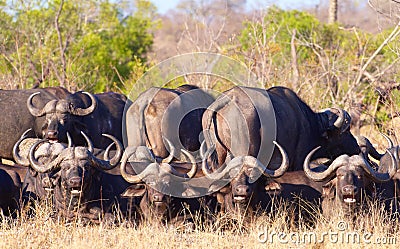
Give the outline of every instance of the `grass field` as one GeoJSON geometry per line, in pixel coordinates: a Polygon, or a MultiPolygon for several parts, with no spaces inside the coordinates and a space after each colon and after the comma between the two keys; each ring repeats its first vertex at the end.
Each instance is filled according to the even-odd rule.
{"type": "Polygon", "coordinates": [[[145,223],[135,224],[127,222],[122,219],[113,223],[104,223],[87,225],[78,220],[67,222],[62,218],[49,218],[52,211],[50,207],[44,203],[39,204],[35,218],[28,218],[24,210],[15,220],[4,217],[0,227],[0,248],[111,248],[264,248],[396,248],[400,243],[400,227],[397,218],[390,218],[379,203],[371,201],[366,209],[358,213],[355,220],[343,219],[339,211],[332,217],[328,219],[314,210],[311,219],[315,221],[312,225],[304,220],[294,221],[289,211],[288,204],[284,203],[272,213],[266,213],[258,216],[250,221],[238,216],[229,218],[221,215],[206,223],[195,221],[190,230],[178,225],[145,223]]]}

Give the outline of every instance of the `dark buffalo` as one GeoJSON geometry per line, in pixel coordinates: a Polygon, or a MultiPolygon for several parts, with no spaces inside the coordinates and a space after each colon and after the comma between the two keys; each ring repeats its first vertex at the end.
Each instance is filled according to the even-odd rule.
{"type": "Polygon", "coordinates": [[[373,196],[376,191],[375,191],[373,183],[381,183],[390,181],[396,171],[394,155],[391,155],[391,167],[389,172],[383,173],[377,172],[363,154],[350,156],[345,154],[336,158],[329,167],[322,165],[318,165],[317,168],[325,170],[319,171],[313,171],[311,164],[311,159],[319,147],[317,147],[308,154],[304,162],[304,171],[307,176],[314,181],[328,181],[323,187],[323,198],[322,207],[324,214],[328,214],[334,210],[338,210],[334,207],[339,207],[347,213],[353,213],[360,206],[363,194],[369,196],[373,196]]]}
{"type": "Polygon", "coordinates": [[[395,146],[392,141],[389,137],[385,136],[389,143],[387,151],[381,158],[379,163],[379,167],[378,171],[382,173],[388,172],[390,170],[391,162],[391,155],[392,153],[396,161],[396,166],[397,170],[395,174],[392,179],[392,186],[383,185],[385,186],[378,185],[378,188],[382,191],[384,191],[388,194],[384,195],[389,198],[392,197],[395,203],[391,203],[394,210],[400,210],[400,202],[399,198],[400,190],[400,146],[395,146]]]}
{"type": "Polygon", "coordinates": [[[182,210],[182,202],[192,202],[189,206],[198,205],[198,200],[190,198],[185,201],[177,197],[168,196],[169,190],[178,190],[178,195],[187,197],[194,196],[196,191],[189,187],[179,192],[181,179],[190,179],[197,173],[197,167],[194,156],[189,153],[196,154],[200,147],[199,137],[202,131],[201,120],[204,112],[213,99],[210,95],[197,87],[190,85],[183,85],[176,89],[172,89],[152,87],[141,94],[125,112],[127,141],[125,141],[126,153],[135,155],[133,159],[128,161],[135,167],[134,172],[129,173],[126,166],[129,155],[121,162],[121,173],[128,182],[133,184],[125,193],[125,197],[141,197],[140,209],[146,219],[152,216],[158,219],[165,219],[169,220],[182,210]],[[191,166],[187,173],[181,172],[173,165],[178,162],[186,162],[188,156],[191,166]],[[151,150],[145,153],[139,151],[146,150],[146,146],[151,150]]]}
{"type": "MultiPolygon", "coordinates": [[[[350,117],[344,110],[332,108],[320,113],[314,113],[292,90],[282,87],[274,87],[267,90],[263,89],[236,86],[220,95],[204,114],[202,122],[206,144],[210,148],[215,147],[215,151],[211,155],[209,160],[207,155],[204,159],[205,163],[210,161],[211,169],[215,171],[219,171],[226,166],[227,170],[231,164],[243,165],[250,164],[250,174],[257,172],[264,172],[266,167],[273,169],[287,169],[291,171],[301,170],[301,166],[308,152],[320,144],[324,148],[319,151],[318,157],[324,157],[332,159],[343,153],[358,154],[360,150],[356,141],[349,131],[350,117]],[[272,148],[274,139],[279,146],[268,152],[268,148],[272,148]]],[[[267,178],[262,177],[256,181],[252,178],[250,183],[247,171],[249,167],[245,166],[240,170],[240,174],[233,178],[231,189],[226,196],[232,202],[243,200],[248,200],[248,196],[259,192],[251,190],[251,183],[261,185],[255,189],[261,189],[267,178]]],[[[255,178],[261,174],[256,174],[251,177],[255,178]]],[[[221,173],[215,175],[223,177],[221,173]]]]}
{"type": "Polygon", "coordinates": [[[6,165],[0,165],[0,209],[2,210],[2,214],[7,215],[15,215],[17,210],[19,210],[20,205],[21,201],[20,202],[21,183],[21,179],[19,174],[14,170],[6,165]]]}
{"type": "MultiPolygon", "coordinates": [[[[203,125],[207,146],[215,144],[216,149],[212,163],[216,163],[217,167],[223,164],[229,155],[235,152],[262,158],[265,152],[260,150],[265,144],[272,142],[265,138],[275,139],[268,134],[274,134],[276,128],[276,142],[284,148],[289,158],[289,171],[300,170],[305,158],[310,151],[317,146],[322,146],[315,157],[333,159],[342,154],[356,155],[360,152],[357,142],[349,130],[351,119],[347,112],[341,109],[331,108],[325,111],[316,113],[291,90],[284,87],[274,87],[267,90],[255,88],[237,86],[223,93],[208,109],[203,117],[203,125]],[[275,120],[274,126],[269,127],[263,123],[267,118],[275,120]],[[231,135],[235,128],[240,131],[231,135]],[[265,117],[271,114],[275,117],[265,117]]],[[[275,147],[270,162],[270,167],[276,168],[282,160],[279,152],[275,147]]]]}
{"type": "MultiPolygon", "coordinates": [[[[282,161],[281,166],[274,170],[270,170],[257,159],[253,156],[238,156],[229,161],[224,169],[219,172],[211,172],[207,163],[207,159],[214,149],[215,148],[211,148],[204,153],[202,167],[203,172],[207,178],[216,180],[217,185],[226,176],[231,179],[229,184],[216,192],[218,202],[221,204],[221,212],[237,212],[239,213],[250,212],[260,204],[265,203],[266,200],[259,196],[260,191],[264,191],[262,186],[267,178],[277,178],[283,175],[286,171],[289,165],[288,159],[286,154],[282,147],[279,144],[275,143],[282,155],[283,160],[282,161]],[[260,179],[256,179],[261,175],[263,175],[260,179]]],[[[210,188],[217,188],[219,187],[212,184],[210,188]]]]}
{"type": "MultiPolygon", "coordinates": [[[[189,159],[190,163],[190,171],[183,173],[174,167],[168,162],[157,163],[155,158],[151,151],[146,146],[130,147],[125,151],[121,164],[121,174],[125,180],[132,184],[122,195],[127,198],[140,198],[139,207],[142,215],[145,220],[166,221],[176,221],[183,218],[183,213],[187,212],[192,215],[201,210],[199,199],[195,198],[180,198],[174,197],[160,191],[160,189],[168,191],[171,188],[181,188],[178,186],[174,186],[175,181],[175,177],[187,179],[194,177],[197,173],[197,165],[193,156],[187,151],[183,150],[183,152],[189,159]],[[127,167],[129,161],[144,170],[137,174],[127,167]],[[186,205],[187,209],[184,208],[186,205]]],[[[180,194],[183,196],[192,196],[196,194],[194,189],[188,187],[180,194]]],[[[175,152],[171,147],[171,155],[175,152]]]]}
{"type": "Polygon", "coordinates": [[[70,94],[65,88],[59,87],[48,87],[50,88],[18,90],[0,90],[0,108],[2,111],[2,121],[0,127],[0,157],[10,160],[13,160],[12,153],[12,148],[19,138],[27,129],[32,128],[32,136],[38,137],[42,137],[42,128],[45,121],[45,117],[36,117],[30,113],[26,105],[27,101],[32,94],[39,92],[42,98],[35,98],[32,103],[39,108],[43,108],[47,102],[56,100],[64,97],[70,94]]]}
{"type": "Polygon", "coordinates": [[[112,135],[122,142],[122,122],[123,112],[126,102],[126,97],[121,94],[110,92],[98,94],[91,94],[87,92],[78,92],[68,95],[62,99],[49,101],[43,108],[37,108],[31,101],[42,97],[39,93],[32,94],[28,100],[27,105],[32,115],[39,117],[45,116],[45,121],[42,128],[43,137],[53,141],[67,142],[66,132],[70,133],[76,145],[83,145],[85,142],[80,133],[82,131],[92,138],[96,148],[105,149],[108,145],[107,139],[101,136],[103,133],[112,135]]]}
{"type": "Polygon", "coordinates": [[[113,158],[108,160],[109,149],[105,153],[105,160],[101,160],[93,155],[93,145],[86,135],[88,147],[79,146],[75,147],[67,146],[56,143],[49,144],[46,140],[39,140],[29,149],[29,159],[32,170],[28,171],[24,184],[23,195],[43,199],[47,196],[51,196],[53,200],[54,205],[59,212],[67,217],[73,217],[77,215],[96,221],[100,218],[103,213],[110,213],[112,206],[118,201],[120,201],[118,197],[127,186],[121,176],[107,175],[107,171],[117,166],[122,155],[122,144],[112,136],[108,135],[104,135],[111,139],[116,146],[117,150],[113,158]]]}
{"type": "Polygon", "coordinates": [[[204,112],[213,99],[209,94],[194,86],[188,85],[184,85],[176,89],[172,89],[152,87],[141,94],[126,111],[125,121],[126,125],[127,141],[124,141],[126,147],[131,146],[135,147],[140,146],[145,146],[149,147],[158,159],[164,158],[166,162],[170,160],[169,155],[179,160],[185,156],[180,153],[182,148],[194,153],[199,150],[200,146],[199,137],[202,131],[201,120],[204,112]],[[165,139],[169,139],[176,148],[175,155],[170,154],[165,145],[165,139]]]}
{"type": "MultiPolygon", "coordinates": [[[[113,92],[106,92],[93,95],[96,100],[97,104],[96,108],[90,114],[79,117],[81,125],[83,123],[82,131],[90,137],[96,148],[105,149],[109,144],[108,138],[100,135],[103,134],[108,134],[113,136],[120,141],[123,141],[122,128],[124,107],[127,103],[127,99],[125,95],[113,92]]],[[[90,96],[81,92],[77,92],[68,97],[68,100],[76,106],[89,106],[92,102],[90,96]]],[[[80,139],[76,143],[73,135],[74,142],[77,144],[84,144],[85,142],[79,134],[77,134],[80,139]]]]}

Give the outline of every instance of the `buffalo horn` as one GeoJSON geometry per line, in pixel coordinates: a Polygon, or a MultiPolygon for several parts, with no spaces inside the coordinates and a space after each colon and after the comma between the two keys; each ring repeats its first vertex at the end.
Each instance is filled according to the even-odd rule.
{"type": "MultiPolygon", "coordinates": [[[[140,173],[139,175],[135,175],[131,174],[126,171],[126,166],[129,158],[137,152],[138,147],[128,147],[123,154],[121,161],[120,171],[122,176],[127,182],[132,183],[138,183],[142,182],[142,179],[140,173]]],[[[156,163],[150,163],[141,173],[142,175],[146,173],[145,170],[156,163]]],[[[144,146],[140,146],[140,148],[144,148],[148,150],[147,154],[146,152],[145,154],[148,155],[152,155],[151,151],[146,147],[144,146]]],[[[156,160],[152,157],[148,159],[151,161],[155,161],[156,160]]]]}
{"type": "Polygon", "coordinates": [[[194,157],[187,151],[183,149],[181,149],[182,153],[184,153],[189,159],[192,165],[191,170],[188,172],[184,174],[179,173],[178,171],[169,164],[165,163],[161,163],[160,166],[162,168],[166,171],[176,176],[184,178],[193,178],[197,171],[197,165],[194,157]]]}
{"type": "MultiPolygon", "coordinates": [[[[323,181],[331,177],[335,173],[337,168],[341,166],[345,161],[346,158],[348,158],[348,155],[342,155],[335,159],[332,163],[325,171],[321,172],[315,172],[311,169],[310,165],[311,159],[313,155],[321,146],[319,146],[314,149],[308,153],[307,157],[306,157],[303,165],[304,171],[307,176],[314,181],[323,181]]],[[[325,165],[321,165],[324,166],[325,168],[325,165]]]]}
{"type": "Polygon", "coordinates": [[[39,94],[40,94],[40,92],[36,92],[36,93],[31,94],[29,98],[27,100],[27,107],[30,112],[33,116],[37,116],[38,117],[45,115],[45,111],[44,108],[40,109],[36,108],[32,103],[33,97],[39,94]]]}
{"type": "Polygon", "coordinates": [[[47,164],[40,163],[35,157],[34,152],[35,154],[36,149],[42,142],[46,142],[48,140],[42,139],[37,142],[30,148],[29,153],[29,159],[31,167],[36,171],[40,173],[45,173],[50,171],[59,166],[65,156],[63,155],[69,151],[71,151],[71,148],[65,149],[52,161],[47,164]]]}
{"type": "Polygon", "coordinates": [[[394,147],[393,141],[390,139],[390,137],[385,134],[381,133],[382,136],[387,140],[388,144],[388,148],[390,148],[394,147]]]}
{"type": "Polygon", "coordinates": [[[362,156],[363,162],[358,164],[366,171],[368,175],[372,177],[375,182],[386,182],[392,179],[392,177],[396,174],[397,170],[396,164],[396,160],[393,154],[388,150],[387,151],[388,152],[391,158],[391,162],[392,164],[390,169],[389,167],[389,172],[387,173],[382,173],[375,171],[368,161],[364,156],[362,156]]]}
{"type": "Polygon", "coordinates": [[[29,166],[29,162],[28,158],[23,158],[19,153],[19,147],[22,141],[26,138],[27,138],[28,134],[32,129],[30,128],[23,133],[20,138],[15,144],[13,148],[13,157],[16,162],[21,165],[25,166],[29,166]]]}
{"type": "MultiPolygon", "coordinates": [[[[94,151],[93,144],[89,137],[82,131],[81,132],[82,135],[85,139],[87,144],[87,148],[90,153],[93,153],[94,151]]],[[[103,135],[104,137],[104,134],[103,135]]]]}
{"type": "Polygon", "coordinates": [[[77,116],[85,116],[93,112],[95,109],[97,105],[97,101],[95,97],[91,94],[87,92],[82,92],[82,93],[87,95],[91,100],[91,104],[89,107],[85,108],[74,108],[70,110],[70,113],[77,116]]]}
{"type": "Polygon", "coordinates": [[[170,152],[169,156],[163,159],[162,162],[163,163],[170,163],[174,157],[175,152],[175,148],[171,142],[166,138],[165,138],[169,152],[170,152]]]}
{"type": "Polygon", "coordinates": [[[251,165],[254,167],[260,168],[265,176],[270,177],[276,178],[281,176],[285,173],[289,166],[289,161],[288,156],[283,147],[279,145],[276,141],[272,141],[278,148],[282,156],[282,162],[279,168],[275,170],[271,170],[269,169],[264,165],[256,158],[252,156],[245,156],[243,162],[246,165],[251,165]]]}
{"type": "MultiPolygon", "coordinates": [[[[111,145],[114,144],[116,145],[116,152],[114,156],[114,157],[109,160],[103,160],[97,158],[93,156],[94,157],[93,161],[94,160],[97,166],[104,170],[109,170],[114,168],[115,167],[116,167],[120,160],[123,153],[122,154],[123,151],[121,142],[116,138],[114,136],[107,134],[101,134],[104,136],[109,138],[113,141],[111,145]]],[[[107,159],[109,158],[109,149],[108,147],[106,151],[104,157],[107,159]]]]}

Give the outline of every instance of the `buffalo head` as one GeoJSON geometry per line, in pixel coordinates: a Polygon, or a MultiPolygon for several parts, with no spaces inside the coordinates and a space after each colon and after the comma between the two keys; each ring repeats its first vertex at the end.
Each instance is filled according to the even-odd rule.
{"type": "Polygon", "coordinates": [[[350,129],[351,118],[347,111],[339,108],[330,108],[321,113],[319,113],[321,118],[322,131],[322,139],[325,141],[321,143],[322,147],[319,152],[325,155],[330,155],[333,159],[342,154],[355,155],[359,154],[360,150],[359,146],[355,137],[351,134],[350,129]]]}
{"type": "MultiPolygon", "coordinates": [[[[202,168],[203,172],[206,177],[217,181],[222,180],[227,176],[231,178],[230,184],[230,188],[225,187],[219,190],[217,197],[219,202],[223,201],[223,206],[225,206],[227,210],[231,210],[235,205],[235,208],[250,204],[251,201],[255,199],[253,195],[256,195],[256,186],[258,182],[257,178],[262,174],[267,177],[271,177],[276,178],[281,176],[285,173],[289,166],[289,160],[287,155],[283,148],[279,144],[274,141],[274,143],[278,148],[281,153],[283,159],[281,164],[276,170],[270,170],[256,158],[252,156],[239,156],[235,157],[227,163],[225,167],[220,167],[221,170],[211,172],[208,165],[207,160],[214,149],[212,145],[203,155],[203,159],[202,168]],[[218,194],[222,194],[224,196],[218,196],[218,194]]],[[[204,141],[201,147],[204,147],[205,143],[204,141]]]]}
{"type": "MultiPolygon", "coordinates": [[[[61,209],[73,210],[79,206],[81,211],[88,206],[85,204],[98,200],[96,194],[98,191],[99,178],[102,171],[111,169],[117,166],[122,155],[122,145],[117,139],[110,135],[102,134],[111,139],[117,148],[116,154],[109,160],[103,160],[98,158],[93,155],[93,145],[89,138],[82,132],[87,142],[87,147],[80,146],[78,147],[72,147],[70,142],[68,147],[64,148],[56,157],[50,160],[39,160],[35,152],[40,148],[42,143],[48,140],[39,140],[29,149],[29,162],[34,171],[47,177],[42,177],[42,183],[53,192],[56,206],[61,209]],[[43,182],[44,178],[48,180],[43,182]]],[[[105,158],[109,158],[109,153],[111,146],[105,151],[105,158]]]]}
{"type": "Polygon", "coordinates": [[[172,166],[170,165],[175,149],[173,145],[167,140],[167,144],[170,149],[170,155],[160,163],[157,162],[152,152],[146,146],[130,147],[127,148],[121,161],[121,174],[126,181],[133,184],[124,192],[123,197],[142,197],[140,204],[141,210],[145,217],[145,218],[149,218],[151,213],[157,219],[165,217],[171,203],[171,197],[158,190],[166,190],[171,187],[175,177],[180,177],[186,179],[193,178],[197,171],[197,165],[193,156],[186,150],[182,149],[182,153],[188,157],[192,166],[188,173],[181,173],[172,166]],[[144,165],[143,170],[137,174],[130,173],[126,168],[128,161],[144,165]]]}
{"type": "Polygon", "coordinates": [[[82,130],[82,127],[76,127],[80,122],[78,121],[77,116],[83,116],[87,115],[91,113],[96,109],[97,103],[96,98],[91,94],[85,91],[84,93],[89,96],[92,102],[90,106],[86,108],[82,108],[76,107],[73,101],[65,99],[55,100],[49,101],[41,110],[33,105],[32,100],[34,97],[40,94],[40,92],[31,94],[27,101],[27,107],[31,114],[36,117],[45,116],[45,122],[42,126],[42,137],[47,139],[51,141],[66,141],[66,133],[69,132],[74,135],[79,134],[80,130],[82,130]]]}
{"type": "Polygon", "coordinates": [[[314,165],[310,162],[313,155],[320,147],[317,147],[308,154],[304,162],[304,171],[309,178],[315,181],[320,181],[331,180],[323,186],[323,211],[325,214],[328,210],[327,204],[331,201],[335,201],[334,203],[338,204],[346,211],[353,211],[361,202],[362,193],[364,190],[367,194],[370,187],[370,182],[386,182],[390,180],[395,173],[395,160],[392,154],[392,167],[389,173],[380,173],[375,170],[363,154],[350,156],[345,154],[338,157],[328,167],[322,164],[320,165],[314,165]]]}

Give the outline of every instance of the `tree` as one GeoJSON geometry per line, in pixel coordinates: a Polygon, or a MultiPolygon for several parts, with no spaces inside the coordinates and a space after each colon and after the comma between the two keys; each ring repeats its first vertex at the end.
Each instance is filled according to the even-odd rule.
{"type": "Polygon", "coordinates": [[[330,0],[329,3],[329,14],[328,23],[332,23],[330,24],[337,22],[338,5],[338,0],[330,0]]]}
{"type": "Polygon", "coordinates": [[[35,85],[44,86],[62,85],[72,90],[84,89],[98,92],[123,88],[123,81],[129,78],[136,62],[140,64],[146,61],[146,54],[151,48],[153,41],[152,31],[156,27],[155,8],[148,0],[136,0],[132,6],[129,1],[93,0],[86,1],[70,0],[24,0],[0,5],[1,16],[0,21],[1,28],[0,33],[1,42],[0,53],[0,65],[4,65],[2,74],[14,76],[15,80],[14,87],[30,87],[35,85]]]}

